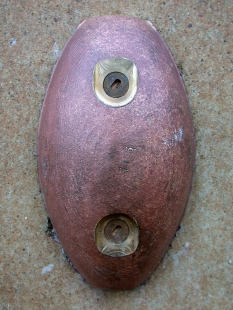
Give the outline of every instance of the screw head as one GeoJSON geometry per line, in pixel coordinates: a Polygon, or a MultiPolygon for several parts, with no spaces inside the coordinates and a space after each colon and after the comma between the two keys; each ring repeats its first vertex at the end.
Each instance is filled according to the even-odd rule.
{"type": "Polygon", "coordinates": [[[115,98],[119,98],[125,95],[127,92],[129,88],[129,83],[128,79],[123,73],[119,72],[112,72],[106,76],[103,83],[103,87],[106,94],[111,97],[115,98]]]}
{"type": "Polygon", "coordinates": [[[121,219],[113,219],[107,223],[104,230],[104,234],[105,236],[108,240],[109,241],[115,244],[119,244],[125,241],[127,238],[129,234],[129,227],[125,221],[121,219]]]}

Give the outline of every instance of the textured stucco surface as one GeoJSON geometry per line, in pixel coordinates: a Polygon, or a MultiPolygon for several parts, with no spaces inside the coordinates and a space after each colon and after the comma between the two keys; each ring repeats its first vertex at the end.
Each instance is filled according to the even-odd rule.
{"type": "Polygon", "coordinates": [[[1,0],[1,59],[0,63],[1,77],[1,189],[0,216],[1,242],[0,309],[150,309],[233,309],[233,234],[232,230],[233,208],[232,188],[233,178],[232,160],[233,156],[233,45],[232,41],[233,25],[233,5],[232,1],[125,1],[45,1],[1,0]],[[146,284],[132,291],[114,292],[94,289],[68,264],[60,246],[46,234],[47,226],[47,214],[44,208],[38,185],[36,146],[38,120],[47,85],[54,65],[64,45],[81,21],[89,17],[109,14],[120,14],[134,16],[150,20],[160,33],[171,51],[176,63],[181,71],[190,102],[196,131],[197,153],[195,175],[192,194],[181,227],[172,243],[170,248],[160,265],[146,284]]]}

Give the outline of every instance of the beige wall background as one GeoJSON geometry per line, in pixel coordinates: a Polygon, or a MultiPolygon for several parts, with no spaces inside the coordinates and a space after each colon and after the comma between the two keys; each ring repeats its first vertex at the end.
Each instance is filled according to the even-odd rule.
{"type": "Polygon", "coordinates": [[[1,240],[0,279],[0,309],[84,309],[123,310],[134,309],[138,310],[157,309],[233,309],[233,194],[233,57],[233,1],[175,0],[156,1],[150,0],[114,1],[76,0],[2,0],[0,5],[1,9],[1,59],[0,63],[1,75],[1,171],[0,236],[1,240]],[[179,230],[162,262],[146,284],[131,291],[110,292],[94,289],[68,264],[60,246],[46,234],[47,226],[47,215],[38,186],[36,146],[38,121],[43,100],[52,70],[65,43],[75,30],[79,23],[91,16],[118,14],[134,16],[150,20],[160,33],[171,51],[176,63],[181,71],[190,102],[196,133],[197,151],[196,168],[193,189],[187,209],[179,230]]]}

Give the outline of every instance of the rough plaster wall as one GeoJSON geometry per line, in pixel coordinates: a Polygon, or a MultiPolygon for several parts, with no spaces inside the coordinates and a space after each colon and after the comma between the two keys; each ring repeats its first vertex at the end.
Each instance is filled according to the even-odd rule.
{"type": "Polygon", "coordinates": [[[56,0],[52,1],[2,0],[0,5],[1,9],[1,59],[0,63],[1,77],[1,200],[0,214],[1,244],[0,309],[144,309],[233,309],[233,235],[232,231],[233,205],[232,191],[233,173],[232,161],[233,155],[233,45],[232,41],[233,25],[233,1],[194,1],[175,0],[165,1],[134,1],[56,0]],[[64,45],[81,21],[90,17],[110,14],[120,14],[134,16],[150,20],[160,33],[170,49],[181,72],[189,98],[196,130],[197,154],[195,177],[191,198],[180,228],[169,250],[160,265],[146,284],[132,291],[113,292],[94,289],[68,264],[60,246],[45,233],[47,228],[47,215],[44,208],[38,185],[36,146],[38,121],[43,100],[53,67],[64,45]]]}

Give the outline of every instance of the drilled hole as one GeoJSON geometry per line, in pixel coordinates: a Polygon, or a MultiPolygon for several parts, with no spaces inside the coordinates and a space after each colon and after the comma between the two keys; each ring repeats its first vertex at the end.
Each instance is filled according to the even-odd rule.
{"type": "Polygon", "coordinates": [[[121,84],[121,80],[120,79],[116,79],[111,85],[112,86],[110,86],[112,90],[115,90],[119,88],[121,84]]]}
{"type": "Polygon", "coordinates": [[[119,225],[117,225],[112,231],[112,235],[115,237],[121,233],[122,227],[119,225]]]}

